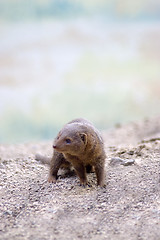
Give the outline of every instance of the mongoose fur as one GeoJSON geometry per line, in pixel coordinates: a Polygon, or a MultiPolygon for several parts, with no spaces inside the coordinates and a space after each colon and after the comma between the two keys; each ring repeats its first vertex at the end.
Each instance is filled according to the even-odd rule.
{"type": "MultiPolygon", "coordinates": [[[[52,158],[50,162],[50,168],[48,181],[51,183],[55,183],[57,179],[57,175],[59,168],[63,167],[70,168],[72,165],[80,179],[81,185],[86,185],[87,183],[86,171],[89,172],[93,169],[91,168],[94,167],[97,179],[97,185],[104,186],[104,182],[105,174],[104,168],[106,155],[104,149],[104,144],[101,136],[98,130],[88,121],[82,118],[78,118],[66,124],[58,134],[54,141],[53,147],[54,149],[52,158]]],[[[43,162],[48,164],[48,160],[37,159],[43,162]]]]}

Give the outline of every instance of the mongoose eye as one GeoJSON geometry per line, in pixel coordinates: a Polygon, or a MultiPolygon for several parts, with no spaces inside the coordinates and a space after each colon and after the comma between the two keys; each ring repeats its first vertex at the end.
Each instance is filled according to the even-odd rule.
{"type": "Polygon", "coordinates": [[[70,144],[71,143],[71,139],[66,138],[68,139],[65,140],[67,144],[70,144]]]}

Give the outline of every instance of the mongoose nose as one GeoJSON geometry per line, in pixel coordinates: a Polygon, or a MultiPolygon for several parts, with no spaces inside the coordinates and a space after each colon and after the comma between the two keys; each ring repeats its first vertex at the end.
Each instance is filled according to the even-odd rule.
{"type": "Polygon", "coordinates": [[[53,145],[54,150],[56,147],[56,145],[53,145]]]}

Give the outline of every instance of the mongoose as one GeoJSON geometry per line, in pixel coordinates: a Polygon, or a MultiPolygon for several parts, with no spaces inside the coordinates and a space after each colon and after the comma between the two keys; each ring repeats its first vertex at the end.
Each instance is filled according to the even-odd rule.
{"type": "Polygon", "coordinates": [[[88,121],[84,119],[80,118],[72,121],[65,125],[62,129],[58,134],[54,141],[53,148],[53,155],[50,164],[50,169],[48,181],[51,183],[55,183],[57,179],[57,174],[60,167],[64,166],[68,167],[73,166],[78,176],[79,176],[81,185],[87,185],[86,169],[89,172],[94,167],[97,179],[97,184],[104,187],[104,179],[105,175],[104,171],[105,159],[106,157],[104,149],[104,144],[101,136],[98,130],[88,121]]]}

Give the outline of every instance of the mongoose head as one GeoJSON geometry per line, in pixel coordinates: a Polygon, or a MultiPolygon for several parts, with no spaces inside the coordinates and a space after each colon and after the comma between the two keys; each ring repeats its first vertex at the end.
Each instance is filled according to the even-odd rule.
{"type": "Polygon", "coordinates": [[[71,125],[68,125],[60,131],[58,135],[55,139],[53,147],[56,151],[63,153],[66,153],[77,156],[78,155],[83,153],[87,144],[87,135],[85,132],[75,129],[77,128],[71,125]]]}

